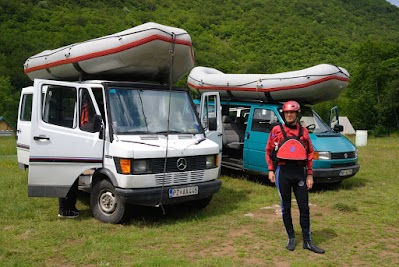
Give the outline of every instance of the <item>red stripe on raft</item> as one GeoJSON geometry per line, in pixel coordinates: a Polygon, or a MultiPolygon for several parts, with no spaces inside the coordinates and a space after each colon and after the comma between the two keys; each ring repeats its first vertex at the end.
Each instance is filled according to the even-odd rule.
{"type": "Polygon", "coordinates": [[[216,90],[220,91],[224,90],[239,91],[269,92],[285,90],[299,89],[321,83],[331,80],[338,80],[342,81],[349,82],[349,78],[337,76],[333,75],[335,76],[328,76],[311,82],[289,86],[276,87],[266,88],[242,87],[238,87],[214,86],[197,86],[190,83],[188,83],[189,86],[198,90],[216,90]]]}
{"type": "MultiPolygon", "coordinates": [[[[114,54],[148,43],[156,40],[163,41],[171,43],[173,42],[173,38],[157,35],[152,35],[142,39],[123,45],[118,47],[96,52],[76,57],[62,60],[25,69],[24,72],[26,74],[32,72],[57,66],[66,64],[70,64],[90,59],[109,55],[114,54]]],[[[176,44],[184,45],[188,46],[192,48],[192,43],[188,41],[180,40],[175,40],[176,44]]],[[[195,62],[194,55],[191,48],[191,53],[192,61],[195,62]]]]}

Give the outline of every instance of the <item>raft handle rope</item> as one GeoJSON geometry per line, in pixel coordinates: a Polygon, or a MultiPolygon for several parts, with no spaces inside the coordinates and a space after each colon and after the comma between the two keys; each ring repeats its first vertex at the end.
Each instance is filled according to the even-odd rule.
{"type": "MultiPolygon", "coordinates": [[[[341,73],[347,77],[349,78],[349,76],[345,73],[338,67],[337,66],[338,70],[339,71],[327,74],[320,74],[306,75],[296,76],[281,78],[262,78],[245,83],[233,85],[229,84],[229,87],[241,87],[255,83],[262,82],[262,81],[281,80],[288,80],[292,79],[305,78],[309,79],[311,77],[317,77],[330,76],[341,73]]],[[[198,83],[200,83],[204,86],[212,86],[220,88],[221,86],[223,89],[223,86],[215,84],[207,83],[196,79],[191,76],[189,76],[190,78],[198,83]]],[[[239,75],[241,74],[236,74],[239,75]]]]}
{"type": "MultiPolygon", "coordinates": [[[[107,39],[118,38],[118,40],[122,40],[122,37],[128,36],[140,33],[152,30],[156,30],[166,34],[170,34],[170,33],[162,29],[156,28],[152,27],[154,28],[150,28],[129,33],[118,35],[113,35],[105,36],[80,42],[65,46],[57,49],[51,50],[51,52],[47,54],[42,54],[30,57],[29,59],[33,59],[45,57],[50,56],[63,50],[70,51],[75,46],[80,44],[87,43],[95,41],[107,39]]],[[[177,34],[176,34],[172,32],[172,37],[176,38],[176,36],[186,35],[189,33],[185,32],[177,34]]],[[[70,52],[66,52],[65,57],[66,58],[70,57],[70,52]]],[[[174,44],[172,44],[173,46],[173,50],[174,48],[174,44]]],[[[25,67],[28,67],[28,63],[27,66],[25,67]]]]}
{"type": "Polygon", "coordinates": [[[170,113],[171,109],[172,89],[173,69],[174,65],[175,47],[176,39],[176,35],[173,31],[172,34],[172,46],[170,50],[169,49],[169,53],[171,57],[169,75],[169,94],[168,115],[167,124],[166,143],[166,147],[164,163],[163,170],[163,175],[162,184],[159,203],[156,206],[161,208],[164,215],[166,214],[165,211],[162,201],[163,201],[164,189],[165,180],[166,176],[166,172],[168,156],[169,144],[169,139],[170,113]]]}

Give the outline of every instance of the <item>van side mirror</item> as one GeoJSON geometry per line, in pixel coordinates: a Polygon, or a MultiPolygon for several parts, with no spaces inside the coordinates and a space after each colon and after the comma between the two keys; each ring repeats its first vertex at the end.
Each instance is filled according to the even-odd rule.
{"type": "Polygon", "coordinates": [[[331,108],[330,113],[329,122],[329,126],[335,131],[336,131],[335,128],[336,125],[339,125],[339,111],[337,106],[333,106],[335,107],[331,108]]]}
{"type": "Polygon", "coordinates": [[[96,132],[97,132],[101,131],[102,127],[102,116],[97,114],[95,115],[94,116],[93,129],[93,133],[96,132]]]}
{"type": "Polygon", "coordinates": [[[333,130],[336,132],[343,132],[344,127],[342,126],[344,125],[337,124],[336,126],[335,124],[333,130]]]}

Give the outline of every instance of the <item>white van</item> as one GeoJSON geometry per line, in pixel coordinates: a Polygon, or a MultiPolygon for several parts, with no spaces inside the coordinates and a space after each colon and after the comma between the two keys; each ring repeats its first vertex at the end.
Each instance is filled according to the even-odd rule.
{"type": "MultiPolygon", "coordinates": [[[[128,204],[158,206],[185,203],[200,208],[206,207],[214,194],[221,188],[221,182],[218,178],[220,170],[220,153],[218,144],[208,139],[207,135],[221,139],[221,114],[217,115],[214,125],[204,130],[195,109],[191,98],[187,90],[158,85],[142,83],[99,81],[69,82],[35,79],[33,86],[22,89],[20,101],[17,131],[17,146],[19,167],[29,169],[28,192],[29,197],[65,197],[72,185],[78,180],[79,189],[90,192],[90,204],[94,217],[102,222],[117,223],[123,221],[128,204]]],[[[200,114],[200,118],[204,119],[208,118],[208,114],[200,114]]],[[[215,110],[220,111],[220,106],[215,110]]]]}

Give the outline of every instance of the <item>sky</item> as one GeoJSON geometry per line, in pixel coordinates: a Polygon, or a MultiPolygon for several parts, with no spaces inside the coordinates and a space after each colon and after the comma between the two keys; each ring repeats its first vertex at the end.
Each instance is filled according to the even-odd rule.
{"type": "Polygon", "coordinates": [[[386,0],[389,2],[394,5],[399,7],[399,0],[386,0]]]}

